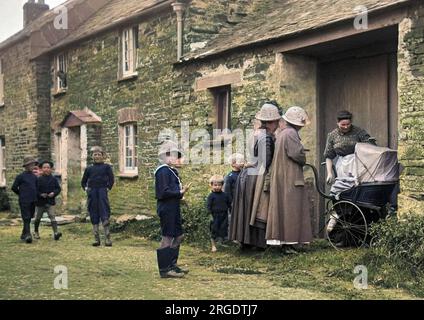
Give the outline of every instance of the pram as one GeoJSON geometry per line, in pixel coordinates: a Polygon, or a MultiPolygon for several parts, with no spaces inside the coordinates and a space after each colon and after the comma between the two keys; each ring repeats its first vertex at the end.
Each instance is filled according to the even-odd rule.
{"type": "Polygon", "coordinates": [[[399,180],[399,165],[397,157],[397,151],[387,148],[379,147],[366,143],[358,143],[355,148],[356,174],[356,181],[355,186],[338,194],[337,198],[333,195],[327,195],[319,187],[318,171],[313,165],[307,164],[305,166],[309,167],[313,170],[316,183],[315,183],[317,190],[320,195],[328,200],[325,213],[325,232],[329,242],[335,249],[348,246],[361,247],[369,243],[370,239],[368,232],[370,223],[375,222],[382,218],[386,217],[388,213],[387,206],[390,201],[393,192],[399,180]]]}

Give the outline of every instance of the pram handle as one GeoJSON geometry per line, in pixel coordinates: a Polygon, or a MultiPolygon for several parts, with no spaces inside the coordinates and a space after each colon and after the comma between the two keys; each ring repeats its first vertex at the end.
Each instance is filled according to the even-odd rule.
{"type": "Polygon", "coordinates": [[[315,179],[315,183],[316,189],[321,196],[327,199],[333,199],[332,197],[326,194],[320,189],[319,185],[319,181],[318,172],[315,166],[307,163],[303,166],[306,167],[310,167],[312,170],[314,174],[315,179]]]}

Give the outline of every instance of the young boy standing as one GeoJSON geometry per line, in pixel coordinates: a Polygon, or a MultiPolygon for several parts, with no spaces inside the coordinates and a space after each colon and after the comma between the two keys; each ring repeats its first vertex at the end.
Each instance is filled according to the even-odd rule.
{"type": "Polygon", "coordinates": [[[32,157],[25,157],[23,165],[25,171],[17,176],[11,188],[13,192],[19,196],[19,204],[21,212],[23,223],[23,228],[21,236],[21,240],[25,240],[26,243],[32,243],[32,239],[30,227],[31,220],[34,216],[35,212],[35,207],[37,199],[37,177],[33,173],[33,169],[38,163],[36,159],[32,157]]]}
{"type": "Polygon", "coordinates": [[[231,208],[231,200],[229,196],[225,193],[222,190],[224,179],[221,175],[215,175],[210,178],[210,183],[212,191],[208,197],[207,202],[207,209],[211,214],[213,218],[210,225],[211,236],[212,252],[217,252],[216,241],[223,240],[228,237],[228,212],[231,208]]]}
{"type": "Polygon", "coordinates": [[[189,271],[178,268],[177,263],[179,256],[180,245],[183,239],[182,218],[181,219],[180,201],[191,186],[183,187],[177,168],[182,168],[182,154],[174,142],[168,141],[161,146],[159,152],[159,160],[161,164],[155,171],[155,188],[157,203],[157,213],[160,219],[162,241],[160,247],[157,251],[157,256],[159,272],[162,278],[181,278],[189,271]]]}
{"type": "Polygon", "coordinates": [[[236,182],[239,175],[244,166],[245,161],[244,160],[244,156],[241,154],[236,153],[230,156],[229,163],[230,163],[232,167],[232,171],[228,174],[227,175],[224,180],[224,192],[229,196],[231,201],[233,201],[236,182]]]}
{"type": "Polygon", "coordinates": [[[59,240],[62,235],[62,233],[58,231],[58,226],[57,222],[55,218],[55,212],[54,207],[56,204],[55,198],[60,194],[61,188],[58,181],[52,174],[52,170],[54,166],[52,162],[48,161],[44,161],[40,163],[39,167],[41,171],[41,175],[38,179],[38,200],[36,206],[36,216],[34,224],[35,229],[34,236],[35,239],[40,239],[39,230],[39,226],[44,212],[47,212],[48,216],[49,216],[54,234],[54,240],[59,240]]]}
{"type": "Polygon", "coordinates": [[[108,191],[111,190],[114,184],[114,176],[112,168],[110,165],[104,163],[105,153],[101,147],[93,147],[91,150],[94,163],[90,166],[86,168],[81,183],[82,188],[86,191],[88,198],[87,205],[93,227],[93,231],[95,240],[92,246],[100,246],[99,224],[102,222],[105,235],[105,246],[112,247],[112,242],[110,236],[110,231],[109,227],[110,223],[110,208],[108,196],[108,191]]]}

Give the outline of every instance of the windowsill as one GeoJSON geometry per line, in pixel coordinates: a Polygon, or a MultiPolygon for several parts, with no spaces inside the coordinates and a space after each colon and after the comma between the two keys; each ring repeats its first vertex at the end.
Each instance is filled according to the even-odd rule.
{"type": "Polygon", "coordinates": [[[63,88],[61,89],[60,89],[53,93],[53,97],[59,97],[66,94],[67,93],[67,89],[63,88]]]}
{"type": "Polygon", "coordinates": [[[133,179],[138,178],[138,173],[120,173],[116,175],[118,176],[116,177],[127,179],[133,179]]]}
{"type": "Polygon", "coordinates": [[[138,77],[138,73],[136,70],[135,72],[126,74],[121,76],[122,77],[118,78],[118,82],[127,81],[127,80],[136,79],[138,77]]]}
{"type": "Polygon", "coordinates": [[[5,105],[5,103],[4,102],[0,102],[0,107],[4,107],[5,105]]]}

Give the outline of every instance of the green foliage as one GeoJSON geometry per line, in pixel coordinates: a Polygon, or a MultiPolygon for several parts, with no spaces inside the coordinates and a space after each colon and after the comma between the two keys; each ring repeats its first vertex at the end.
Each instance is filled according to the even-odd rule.
{"type": "MultiPolygon", "coordinates": [[[[210,237],[209,232],[209,227],[210,217],[204,205],[198,204],[189,206],[184,203],[181,207],[185,237],[184,242],[191,243],[195,243],[201,246],[204,245],[209,245],[209,241],[210,237]]],[[[160,222],[159,217],[156,215],[150,219],[139,221],[133,220],[118,224],[114,222],[111,227],[111,231],[116,233],[119,232],[124,232],[130,234],[141,236],[150,240],[159,241],[161,240],[160,222]]]]}
{"type": "Polygon", "coordinates": [[[419,296],[424,297],[424,216],[411,215],[403,219],[399,219],[393,216],[372,225],[370,231],[372,238],[371,249],[364,255],[363,260],[364,264],[367,265],[370,275],[371,282],[375,285],[388,288],[399,287],[403,288],[419,296]]]}
{"type": "Polygon", "coordinates": [[[10,209],[10,206],[8,197],[6,192],[5,189],[1,189],[0,187],[0,211],[5,211],[10,209]]]}

